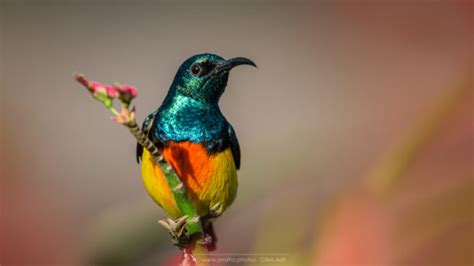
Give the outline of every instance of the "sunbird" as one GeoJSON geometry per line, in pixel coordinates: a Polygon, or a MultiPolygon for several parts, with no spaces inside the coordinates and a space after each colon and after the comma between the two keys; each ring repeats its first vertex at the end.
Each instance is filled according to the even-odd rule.
{"type": "MultiPolygon", "coordinates": [[[[242,57],[238,57],[227,60],[215,54],[206,53],[192,56],[183,62],[179,68],[171,85],[167,95],[158,109],[147,116],[143,123],[142,130],[156,146],[183,183],[188,197],[198,214],[206,224],[203,225],[205,232],[215,239],[215,235],[209,218],[215,218],[222,214],[232,203],[236,197],[238,184],[237,172],[240,168],[241,156],[239,143],[234,129],[222,113],[219,106],[219,100],[225,90],[228,80],[230,70],[239,65],[257,66],[252,60],[242,57]]],[[[145,188],[151,197],[170,217],[176,219],[184,215],[177,206],[171,191],[162,172],[147,150],[137,143],[137,161],[142,160],[141,172],[145,188]]]]}

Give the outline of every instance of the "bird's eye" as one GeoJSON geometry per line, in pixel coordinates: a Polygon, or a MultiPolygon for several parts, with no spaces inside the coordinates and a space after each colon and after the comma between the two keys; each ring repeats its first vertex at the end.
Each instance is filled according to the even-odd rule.
{"type": "Polygon", "coordinates": [[[202,71],[202,67],[198,64],[193,64],[190,69],[191,73],[195,76],[199,75],[202,71]]]}

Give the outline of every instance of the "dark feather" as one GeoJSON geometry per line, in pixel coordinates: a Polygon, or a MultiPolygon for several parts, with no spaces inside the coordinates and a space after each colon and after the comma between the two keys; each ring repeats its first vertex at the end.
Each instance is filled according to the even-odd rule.
{"type": "Polygon", "coordinates": [[[229,135],[230,145],[234,160],[235,164],[237,169],[240,169],[241,157],[241,155],[239,143],[235,132],[232,126],[230,124],[228,129],[229,135]]]}
{"type": "Polygon", "coordinates": [[[231,125],[229,125],[228,130],[228,135],[223,138],[218,139],[211,141],[203,143],[209,154],[214,154],[222,151],[226,149],[230,146],[232,154],[234,159],[235,165],[237,169],[240,169],[240,156],[241,158],[239,143],[234,130],[233,129],[231,125]]]}

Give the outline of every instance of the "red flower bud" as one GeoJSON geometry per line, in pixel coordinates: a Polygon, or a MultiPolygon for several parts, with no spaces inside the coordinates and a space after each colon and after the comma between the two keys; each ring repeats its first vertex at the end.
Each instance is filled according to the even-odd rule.
{"type": "Polygon", "coordinates": [[[121,101],[126,105],[128,106],[130,104],[131,100],[135,98],[137,95],[137,90],[133,87],[129,85],[116,85],[115,87],[117,90],[119,95],[118,96],[121,101]]]}
{"type": "Polygon", "coordinates": [[[89,91],[96,97],[100,96],[105,97],[111,99],[117,97],[118,93],[116,89],[112,86],[108,85],[103,85],[102,83],[96,82],[89,82],[87,88],[88,86],[89,91]]]}

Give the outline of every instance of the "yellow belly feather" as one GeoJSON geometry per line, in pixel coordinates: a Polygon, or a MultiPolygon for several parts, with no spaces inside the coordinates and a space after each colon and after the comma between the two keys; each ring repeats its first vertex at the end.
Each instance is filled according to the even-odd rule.
{"type": "MultiPolygon", "coordinates": [[[[202,216],[207,214],[212,206],[220,205],[222,212],[232,203],[236,195],[238,186],[237,173],[232,153],[230,148],[218,153],[209,156],[204,147],[200,144],[185,142],[173,143],[162,152],[166,160],[171,164],[183,183],[190,200],[199,215],[202,216]]],[[[142,176],[145,188],[154,201],[160,205],[170,217],[177,218],[183,215],[178,208],[175,202],[171,191],[159,167],[155,164],[148,151],[144,150],[142,158],[142,176]]]]}

